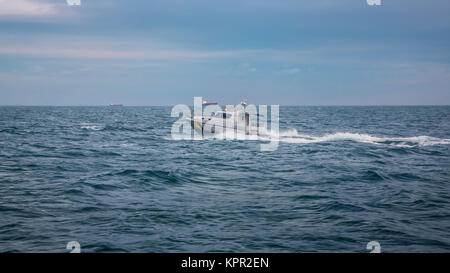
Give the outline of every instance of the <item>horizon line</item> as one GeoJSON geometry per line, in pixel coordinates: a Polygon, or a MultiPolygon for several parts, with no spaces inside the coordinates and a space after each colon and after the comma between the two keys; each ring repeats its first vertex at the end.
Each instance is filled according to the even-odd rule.
{"type": "MultiPolygon", "coordinates": [[[[450,106],[450,104],[271,104],[273,105],[277,105],[285,107],[297,106],[304,107],[354,107],[363,106],[367,107],[390,106],[404,106],[402,107],[409,106],[450,106]]],[[[77,105],[62,105],[29,104],[7,104],[1,105],[0,103],[0,107],[110,107],[114,108],[127,107],[172,107],[179,104],[169,105],[127,105],[113,106],[100,104],[86,105],[81,104],[77,105]]],[[[256,105],[271,105],[269,104],[253,104],[256,105]]],[[[225,106],[230,104],[224,104],[225,106]]],[[[187,106],[193,106],[192,104],[187,106]]],[[[220,106],[220,104],[217,105],[220,106]]]]}

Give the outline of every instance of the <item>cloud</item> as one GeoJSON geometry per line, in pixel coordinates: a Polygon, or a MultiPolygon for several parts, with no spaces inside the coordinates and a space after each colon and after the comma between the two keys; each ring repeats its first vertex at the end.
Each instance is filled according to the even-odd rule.
{"type": "Polygon", "coordinates": [[[278,70],[278,74],[287,74],[291,75],[296,74],[300,72],[300,69],[296,68],[289,68],[291,69],[286,69],[279,71],[278,70]]]}
{"type": "Polygon", "coordinates": [[[235,50],[215,50],[211,49],[187,47],[183,45],[173,44],[151,40],[142,40],[136,39],[129,41],[125,39],[85,36],[63,35],[31,35],[18,37],[13,35],[0,35],[0,56],[28,57],[49,58],[91,60],[125,60],[136,61],[143,60],[180,61],[184,60],[191,61],[201,61],[213,59],[231,58],[243,54],[239,51],[235,50]]]}
{"type": "Polygon", "coordinates": [[[249,71],[252,72],[256,72],[257,69],[250,64],[248,63],[244,63],[239,66],[239,71],[242,72],[240,73],[249,71]]]}
{"type": "Polygon", "coordinates": [[[67,4],[71,6],[80,6],[81,4],[81,0],[66,0],[67,4]]]}
{"type": "Polygon", "coordinates": [[[220,58],[233,56],[234,52],[220,51],[201,51],[179,50],[163,50],[159,49],[149,50],[132,50],[112,49],[90,48],[73,48],[69,47],[65,48],[55,47],[24,47],[0,46],[0,54],[7,55],[17,55],[22,56],[45,57],[67,58],[78,59],[142,59],[165,60],[194,59],[201,59],[220,58]]]}
{"type": "Polygon", "coordinates": [[[55,4],[46,2],[42,2],[27,0],[0,0],[0,17],[7,16],[32,16],[36,17],[53,15],[56,14],[57,9],[55,4]]]}

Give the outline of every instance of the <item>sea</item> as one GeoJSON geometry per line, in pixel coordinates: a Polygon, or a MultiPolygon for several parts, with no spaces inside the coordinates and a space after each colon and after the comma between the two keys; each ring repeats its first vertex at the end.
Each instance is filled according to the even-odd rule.
{"type": "Polygon", "coordinates": [[[0,111],[0,252],[71,252],[70,242],[75,242],[81,252],[296,252],[370,252],[369,242],[377,244],[381,252],[450,252],[450,106],[280,106],[279,145],[275,151],[261,151],[261,144],[269,143],[267,138],[245,140],[208,138],[199,140],[173,140],[170,129],[178,118],[171,117],[171,107],[51,107],[1,106],[0,111]]]}

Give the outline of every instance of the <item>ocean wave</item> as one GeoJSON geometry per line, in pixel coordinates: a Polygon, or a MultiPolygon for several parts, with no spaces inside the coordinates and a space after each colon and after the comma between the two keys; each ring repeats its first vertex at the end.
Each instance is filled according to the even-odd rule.
{"type": "Polygon", "coordinates": [[[104,129],[104,126],[92,124],[84,123],[86,124],[81,124],[81,127],[80,128],[82,129],[95,131],[99,131],[104,129]]]}
{"type": "MultiPolygon", "coordinates": [[[[223,136],[215,135],[200,137],[193,140],[198,140],[213,139],[224,140],[226,139],[231,140],[235,139],[240,140],[247,140],[272,141],[277,139],[281,142],[297,144],[307,144],[333,142],[346,141],[350,141],[378,145],[388,145],[397,147],[408,148],[420,146],[446,145],[450,144],[450,139],[439,138],[435,137],[427,136],[399,137],[383,137],[373,136],[369,134],[354,133],[348,132],[337,132],[320,136],[301,134],[300,135],[296,129],[288,129],[290,130],[280,131],[278,135],[277,135],[269,131],[265,136],[239,134],[235,135],[234,133],[223,136]]],[[[173,138],[167,136],[165,139],[170,140],[173,138]]]]}
{"type": "Polygon", "coordinates": [[[282,142],[305,144],[338,141],[352,141],[362,143],[381,145],[390,145],[400,147],[430,146],[435,145],[443,145],[450,144],[450,139],[444,139],[435,137],[427,136],[399,137],[379,137],[366,134],[343,132],[339,132],[320,136],[304,135],[300,134],[294,129],[291,130],[280,132],[279,137],[282,142]]]}

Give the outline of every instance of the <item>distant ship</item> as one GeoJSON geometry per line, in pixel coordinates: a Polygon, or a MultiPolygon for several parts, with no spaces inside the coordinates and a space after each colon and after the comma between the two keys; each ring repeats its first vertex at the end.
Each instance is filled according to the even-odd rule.
{"type": "Polygon", "coordinates": [[[203,101],[202,104],[204,106],[213,105],[217,105],[217,102],[209,101],[203,101]]]}
{"type": "Polygon", "coordinates": [[[109,104],[109,106],[119,107],[124,105],[122,104],[109,104]]]}

